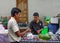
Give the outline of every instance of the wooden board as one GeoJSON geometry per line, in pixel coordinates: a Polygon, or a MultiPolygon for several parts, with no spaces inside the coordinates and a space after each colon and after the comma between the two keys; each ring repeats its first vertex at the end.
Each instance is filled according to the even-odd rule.
{"type": "Polygon", "coordinates": [[[18,21],[23,22],[28,22],[28,0],[16,0],[16,7],[20,9],[22,11],[20,15],[20,19],[19,17],[20,20],[18,21]]]}

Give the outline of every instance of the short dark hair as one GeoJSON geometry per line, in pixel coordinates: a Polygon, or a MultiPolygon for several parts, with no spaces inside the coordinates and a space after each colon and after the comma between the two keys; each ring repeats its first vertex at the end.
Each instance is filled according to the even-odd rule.
{"type": "Polygon", "coordinates": [[[14,17],[16,12],[18,15],[18,13],[22,11],[21,10],[15,7],[13,8],[12,8],[11,12],[11,16],[14,17]]]}
{"type": "Polygon", "coordinates": [[[38,16],[39,18],[39,16],[38,12],[36,12],[32,15],[34,16],[38,16]]]}

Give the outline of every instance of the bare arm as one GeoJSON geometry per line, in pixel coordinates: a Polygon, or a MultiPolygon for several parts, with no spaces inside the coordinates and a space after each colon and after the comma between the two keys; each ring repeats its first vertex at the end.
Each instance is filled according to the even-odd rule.
{"type": "Polygon", "coordinates": [[[22,32],[18,31],[14,33],[19,37],[21,36],[21,37],[25,35],[27,32],[32,31],[29,29],[25,30],[27,31],[22,32]]]}
{"type": "Polygon", "coordinates": [[[37,30],[38,35],[42,30],[43,29],[38,29],[40,30],[37,30]]]}

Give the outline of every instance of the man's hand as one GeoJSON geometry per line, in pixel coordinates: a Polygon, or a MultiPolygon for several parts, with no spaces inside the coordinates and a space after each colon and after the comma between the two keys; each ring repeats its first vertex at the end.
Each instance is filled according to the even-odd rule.
{"type": "Polygon", "coordinates": [[[27,32],[31,32],[32,31],[28,28],[27,30],[21,33],[22,36],[26,34],[27,32]]]}
{"type": "Polygon", "coordinates": [[[42,29],[38,30],[37,31],[38,35],[40,33],[42,29]]]}
{"type": "Polygon", "coordinates": [[[25,31],[30,32],[31,32],[31,29],[29,28],[25,31]]]}
{"type": "Polygon", "coordinates": [[[24,33],[22,33],[19,31],[15,32],[15,33],[18,37],[22,36],[20,37],[24,36],[24,33]]]}
{"type": "Polygon", "coordinates": [[[22,32],[18,31],[14,33],[19,37],[21,36],[22,38],[27,32],[31,32],[32,31],[28,28],[26,31],[22,32]]]}

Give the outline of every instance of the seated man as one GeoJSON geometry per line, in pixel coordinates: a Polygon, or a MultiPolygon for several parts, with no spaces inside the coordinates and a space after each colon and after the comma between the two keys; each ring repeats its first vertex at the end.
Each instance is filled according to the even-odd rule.
{"type": "Polygon", "coordinates": [[[36,12],[32,15],[34,16],[34,20],[32,20],[29,26],[29,28],[30,28],[32,33],[35,34],[39,34],[41,31],[43,27],[43,23],[42,22],[39,18],[39,14],[36,12]]]}

